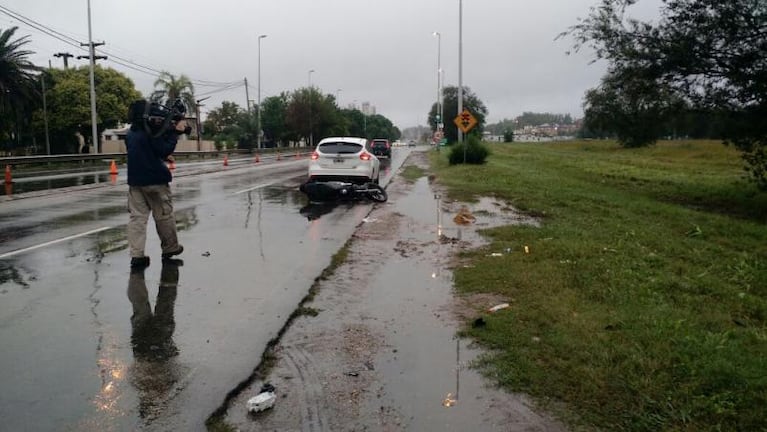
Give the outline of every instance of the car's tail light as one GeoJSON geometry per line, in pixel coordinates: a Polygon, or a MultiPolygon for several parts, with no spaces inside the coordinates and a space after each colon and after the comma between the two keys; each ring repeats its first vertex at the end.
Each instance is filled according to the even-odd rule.
{"type": "Polygon", "coordinates": [[[311,156],[311,160],[317,160],[319,159],[319,155],[316,151],[314,152],[313,152],[311,156]]]}
{"type": "Polygon", "coordinates": [[[370,154],[366,152],[362,152],[360,155],[360,159],[364,161],[368,161],[371,160],[371,156],[370,154]]]}

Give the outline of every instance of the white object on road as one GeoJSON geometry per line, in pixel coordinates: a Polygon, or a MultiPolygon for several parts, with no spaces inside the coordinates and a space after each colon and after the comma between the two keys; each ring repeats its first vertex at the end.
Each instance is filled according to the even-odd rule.
{"type": "Polygon", "coordinates": [[[276,400],[276,394],[272,391],[267,391],[261,393],[254,397],[248,400],[247,405],[248,411],[253,413],[263,411],[267,409],[272,408],[276,400]]]}

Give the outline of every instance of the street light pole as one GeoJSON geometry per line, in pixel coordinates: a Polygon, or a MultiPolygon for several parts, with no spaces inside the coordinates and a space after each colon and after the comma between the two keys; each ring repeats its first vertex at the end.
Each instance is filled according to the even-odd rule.
{"type": "Polygon", "coordinates": [[[436,116],[438,117],[437,122],[435,126],[435,130],[439,132],[441,129],[440,124],[442,124],[443,118],[442,120],[441,95],[442,91],[441,86],[441,33],[436,31],[432,34],[437,37],[438,42],[437,75],[437,97],[436,116]]]}
{"type": "Polygon", "coordinates": [[[258,94],[257,117],[257,149],[261,150],[261,40],[267,37],[267,35],[258,35],[258,94]]]}
{"type": "MultiPolygon", "coordinates": [[[[459,0],[459,77],[458,100],[458,114],[460,115],[463,110],[463,84],[462,79],[463,75],[462,68],[462,37],[463,33],[462,28],[462,0],[459,0]]],[[[459,127],[458,134],[459,142],[463,144],[464,140],[463,132],[459,127]]],[[[468,146],[464,145],[464,157],[463,163],[466,164],[466,150],[468,146]]]]}
{"type": "Polygon", "coordinates": [[[313,147],[313,133],[312,104],[312,93],[313,95],[311,79],[312,75],[316,70],[312,69],[308,71],[309,99],[309,110],[310,142],[310,147],[313,147]]]}

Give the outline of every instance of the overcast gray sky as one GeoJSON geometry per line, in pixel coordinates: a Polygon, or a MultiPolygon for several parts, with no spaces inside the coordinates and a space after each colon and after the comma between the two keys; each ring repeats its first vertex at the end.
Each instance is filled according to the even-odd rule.
{"type": "MultiPolygon", "coordinates": [[[[106,42],[102,50],[146,67],[187,75],[194,80],[221,83],[250,80],[250,99],[257,100],[258,62],[258,34],[268,35],[261,43],[261,97],[265,97],[307,86],[311,68],[311,81],[325,93],[338,94],[342,106],[368,101],[400,128],[426,123],[428,109],[437,97],[437,39],[432,32],[441,32],[441,55],[446,85],[458,85],[458,0],[91,0],[93,40],[106,42]]],[[[599,0],[463,0],[463,80],[488,106],[490,123],[519,115],[524,111],[567,113],[580,117],[584,91],[597,85],[604,71],[604,64],[590,64],[591,52],[565,55],[572,42],[554,38],[586,14],[599,0]]],[[[87,0],[4,0],[0,5],[77,40],[88,42],[87,0]]],[[[61,67],[63,61],[52,54],[65,51],[82,56],[85,52],[41,32],[16,19],[0,14],[0,28],[19,25],[18,35],[31,34],[29,48],[37,53],[31,59],[37,64],[61,67]]],[[[110,60],[105,64],[126,73],[146,96],[152,91],[155,73],[135,71],[110,60]]],[[[244,86],[232,90],[213,92],[204,110],[219,106],[224,99],[246,106],[244,86]]],[[[631,10],[641,17],[656,17],[661,0],[643,0],[631,10]]],[[[219,90],[221,86],[196,86],[197,95],[219,90]]],[[[72,60],[75,65],[86,64],[84,60],[72,60]]]]}

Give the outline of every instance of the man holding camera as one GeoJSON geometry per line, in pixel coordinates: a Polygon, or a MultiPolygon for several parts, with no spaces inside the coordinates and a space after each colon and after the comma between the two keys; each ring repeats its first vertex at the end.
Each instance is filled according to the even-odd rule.
{"type": "Polygon", "coordinates": [[[172,177],[169,169],[165,163],[175,150],[179,135],[188,133],[189,128],[184,119],[177,119],[172,122],[167,118],[147,115],[150,110],[139,101],[131,107],[132,125],[126,137],[129,193],[128,197],[129,221],[127,229],[127,235],[130,251],[132,268],[141,268],[149,266],[151,260],[145,255],[146,231],[148,218],[151,211],[161,243],[162,259],[168,259],[183,252],[183,247],[178,241],[170,185],[172,177]]]}

